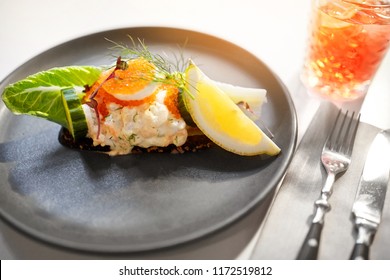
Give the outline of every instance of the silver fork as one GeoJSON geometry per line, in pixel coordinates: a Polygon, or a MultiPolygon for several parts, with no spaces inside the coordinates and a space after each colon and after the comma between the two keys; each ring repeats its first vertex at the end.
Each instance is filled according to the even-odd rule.
{"type": "Polygon", "coordinates": [[[312,259],[317,259],[318,251],[325,215],[331,208],[328,200],[332,193],[333,185],[336,179],[336,175],[344,173],[348,168],[351,162],[351,156],[355,138],[360,118],[360,114],[354,119],[355,112],[350,115],[349,116],[348,111],[344,114],[340,110],[338,114],[334,125],[323,148],[321,158],[321,162],[327,173],[327,178],[323,187],[319,199],[315,200],[316,211],[307,235],[298,254],[297,259],[307,260],[312,259]]]}

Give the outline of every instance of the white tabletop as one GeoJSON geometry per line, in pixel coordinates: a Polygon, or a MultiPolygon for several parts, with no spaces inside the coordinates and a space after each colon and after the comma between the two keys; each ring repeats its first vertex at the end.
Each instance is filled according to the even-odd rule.
{"type": "MultiPolygon", "coordinates": [[[[0,5],[0,35],[1,41],[0,50],[0,81],[24,62],[38,54],[56,45],[87,34],[122,27],[151,26],[177,27],[207,33],[230,41],[246,49],[264,61],[281,79],[290,91],[297,111],[300,140],[320,102],[308,96],[299,79],[305,49],[310,6],[310,0],[283,0],[275,1],[257,0],[199,0],[195,1],[169,0],[160,1],[154,0],[133,1],[129,0],[69,0],[65,1],[53,0],[1,0],[0,5]]],[[[188,259],[217,258],[221,259],[248,258],[256,239],[266,207],[262,205],[231,227],[206,238],[181,246],[144,255],[132,256],[136,258],[179,258],[188,259]]],[[[33,239],[19,232],[0,220],[0,259],[58,258],[62,259],[73,258],[105,258],[108,256],[88,255],[50,246],[33,239]]],[[[390,55],[388,55],[376,76],[362,107],[362,121],[384,129],[390,128],[390,55]]]]}

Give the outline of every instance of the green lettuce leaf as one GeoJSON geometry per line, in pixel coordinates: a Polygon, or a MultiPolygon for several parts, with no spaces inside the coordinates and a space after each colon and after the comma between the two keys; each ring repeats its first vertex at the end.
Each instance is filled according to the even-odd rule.
{"type": "Polygon", "coordinates": [[[68,88],[74,88],[77,93],[82,93],[85,85],[91,86],[98,78],[103,69],[99,67],[89,66],[70,66],[66,67],[60,67],[37,73],[15,83],[9,85],[3,90],[2,98],[6,106],[15,114],[26,114],[43,118],[57,123],[67,128],[67,121],[66,114],[62,99],[61,90],[68,88]]]}

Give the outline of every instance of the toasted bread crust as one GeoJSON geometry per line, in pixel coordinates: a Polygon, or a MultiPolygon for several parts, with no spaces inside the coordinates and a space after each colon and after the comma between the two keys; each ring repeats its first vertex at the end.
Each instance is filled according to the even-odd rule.
{"type": "MultiPolygon", "coordinates": [[[[138,147],[134,147],[131,152],[132,154],[143,153],[176,153],[195,152],[199,150],[206,149],[212,146],[213,142],[209,138],[204,135],[191,135],[193,136],[188,136],[187,141],[183,145],[178,147],[172,144],[166,147],[152,147],[146,148],[138,147]]],[[[110,152],[110,146],[94,146],[92,139],[87,137],[75,140],[70,133],[69,130],[63,127],[59,133],[58,139],[61,144],[69,148],[81,150],[101,152],[106,153],[110,152]]]]}

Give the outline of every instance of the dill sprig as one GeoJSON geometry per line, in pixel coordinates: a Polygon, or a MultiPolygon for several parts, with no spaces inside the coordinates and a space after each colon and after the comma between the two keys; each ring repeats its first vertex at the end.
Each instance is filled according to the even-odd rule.
{"type": "Polygon", "coordinates": [[[181,89],[185,92],[190,94],[190,93],[186,86],[185,77],[185,69],[188,67],[189,61],[185,59],[182,51],[180,51],[180,55],[173,53],[174,61],[171,61],[166,54],[162,55],[151,52],[147,46],[144,41],[139,38],[135,41],[129,34],[128,37],[133,45],[129,46],[121,42],[119,43],[112,40],[106,38],[106,40],[112,43],[113,45],[110,50],[118,52],[121,57],[129,60],[137,58],[143,58],[156,67],[156,73],[153,79],[154,82],[159,82],[167,84],[171,84],[181,89]]]}

